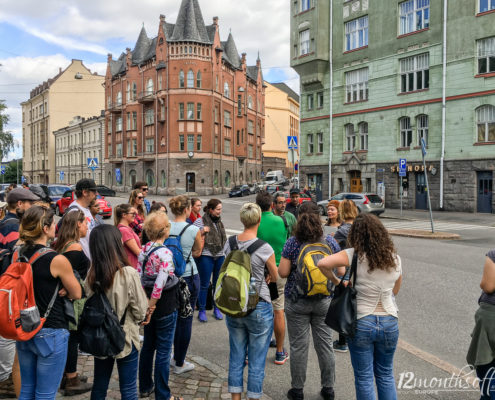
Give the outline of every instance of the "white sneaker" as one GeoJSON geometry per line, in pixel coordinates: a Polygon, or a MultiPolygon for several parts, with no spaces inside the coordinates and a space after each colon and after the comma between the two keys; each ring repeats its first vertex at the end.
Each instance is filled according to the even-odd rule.
{"type": "Polygon", "coordinates": [[[195,366],[193,364],[186,361],[184,361],[184,363],[182,367],[174,366],[174,373],[176,374],[180,374],[193,370],[195,366]]]}
{"type": "Polygon", "coordinates": [[[170,365],[171,367],[175,367],[176,365],[176,361],[174,359],[174,355],[172,352],[170,360],[170,365]]]}
{"type": "Polygon", "coordinates": [[[144,336],[143,335],[139,335],[139,339],[142,344],[144,341],[144,336]]]}

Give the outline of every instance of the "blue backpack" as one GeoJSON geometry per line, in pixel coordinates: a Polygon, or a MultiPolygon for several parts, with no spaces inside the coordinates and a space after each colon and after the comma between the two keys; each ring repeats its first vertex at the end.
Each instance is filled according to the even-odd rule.
{"type": "Polygon", "coordinates": [[[164,245],[173,253],[173,259],[175,270],[175,275],[179,277],[185,272],[186,266],[190,259],[192,252],[192,248],[190,253],[186,259],[184,255],[181,243],[181,237],[186,230],[191,226],[191,224],[187,224],[178,235],[171,235],[164,241],[164,245]]]}

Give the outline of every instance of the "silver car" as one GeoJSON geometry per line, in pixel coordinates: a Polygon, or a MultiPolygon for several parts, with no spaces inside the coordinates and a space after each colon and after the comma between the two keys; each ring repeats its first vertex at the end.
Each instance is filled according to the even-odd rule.
{"type": "Polygon", "coordinates": [[[341,201],[345,199],[352,200],[356,205],[360,213],[372,213],[378,216],[384,212],[385,212],[385,207],[383,201],[379,195],[372,193],[347,193],[343,192],[333,196],[328,200],[324,200],[317,203],[319,207],[321,215],[326,216],[327,214],[327,205],[330,200],[336,200],[341,201]]]}

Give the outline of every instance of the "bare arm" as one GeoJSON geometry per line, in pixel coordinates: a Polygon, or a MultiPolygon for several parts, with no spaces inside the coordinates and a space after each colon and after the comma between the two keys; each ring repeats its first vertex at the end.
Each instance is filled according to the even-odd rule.
{"type": "Polygon", "coordinates": [[[396,295],[397,295],[400,289],[402,281],[402,276],[401,274],[395,283],[393,290],[394,297],[396,295]]]}
{"type": "Polygon", "coordinates": [[[275,256],[276,255],[272,254],[267,261],[266,264],[267,267],[270,275],[271,281],[272,282],[276,282],[278,278],[277,266],[276,265],[275,256]]]}
{"type": "Polygon", "coordinates": [[[488,257],[486,257],[484,267],[482,278],[480,285],[480,287],[485,293],[490,294],[495,292],[495,263],[488,257]]]}
{"type": "Polygon", "coordinates": [[[70,263],[65,256],[59,255],[54,257],[50,265],[50,271],[53,277],[60,279],[64,288],[66,289],[68,297],[71,299],[80,299],[82,295],[82,290],[81,286],[79,282],[76,278],[73,272],[72,267],[70,263]]]}
{"type": "Polygon", "coordinates": [[[340,268],[343,266],[350,266],[348,256],[346,251],[341,251],[337,253],[326,257],[322,259],[318,262],[317,266],[326,277],[332,281],[336,285],[340,284],[340,280],[335,276],[334,269],[340,268]]]}
{"type": "Polygon", "coordinates": [[[288,259],[284,257],[281,257],[281,258],[278,269],[278,273],[281,278],[286,278],[289,276],[291,268],[291,261],[288,259]]]}
{"type": "Polygon", "coordinates": [[[142,250],[138,245],[135,239],[128,239],[124,244],[138,257],[142,250]]]}
{"type": "Polygon", "coordinates": [[[198,230],[192,249],[192,256],[195,258],[199,257],[201,254],[203,248],[204,242],[204,240],[201,234],[201,232],[202,231],[198,230]]]}

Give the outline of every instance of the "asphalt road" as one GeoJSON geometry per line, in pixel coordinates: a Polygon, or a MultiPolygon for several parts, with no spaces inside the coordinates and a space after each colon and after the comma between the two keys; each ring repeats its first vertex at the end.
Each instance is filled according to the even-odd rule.
{"type": "MultiPolygon", "coordinates": [[[[400,343],[396,354],[395,365],[396,381],[400,387],[399,399],[457,399],[461,400],[480,399],[476,389],[459,389],[462,380],[457,384],[452,380],[445,382],[450,377],[453,368],[461,369],[466,365],[465,357],[470,341],[470,334],[474,324],[474,314],[477,308],[477,300],[480,294],[479,284],[486,252],[495,246],[494,230],[480,225],[480,229],[459,229],[462,239],[457,241],[442,241],[396,237],[394,241],[403,264],[404,280],[397,301],[400,311],[400,343]],[[447,389],[438,387],[450,383],[447,389]]],[[[200,324],[195,318],[190,354],[199,355],[228,369],[228,334],[224,321],[215,321],[211,316],[207,324],[200,324]]],[[[288,361],[283,367],[273,364],[274,350],[270,348],[267,363],[264,391],[274,399],[285,399],[287,391],[290,387],[290,370],[288,361]]],[[[348,353],[336,353],[336,383],[335,388],[338,399],[355,399],[352,369],[348,353]]],[[[254,201],[254,196],[238,199],[229,199],[219,195],[223,202],[223,220],[227,230],[231,232],[242,229],[238,212],[244,201],[254,201]]],[[[310,400],[319,398],[319,371],[315,350],[311,349],[309,356],[305,397],[310,400]]],[[[122,198],[108,198],[113,206],[126,200],[122,198]]],[[[454,218],[453,222],[462,224],[470,222],[454,218]]],[[[289,348],[287,337],[285,346],[289,348]]]]}

